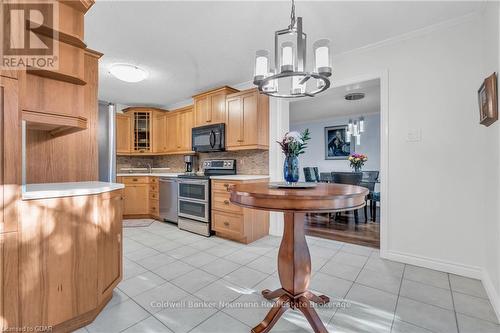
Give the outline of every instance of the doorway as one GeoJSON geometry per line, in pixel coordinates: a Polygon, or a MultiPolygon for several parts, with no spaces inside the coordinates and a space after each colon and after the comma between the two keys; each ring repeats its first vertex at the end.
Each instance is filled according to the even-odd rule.
{"type": "Polygon", "coordinates": [[[305,153],[299,157],[301,168],[300,181],[309,181],[351,183],[366,187],[370,190],[366,209],[328,214],[308,214],[306,220],[306,234],[319,237],[379,248],[381,228],[381,166],[382,162],[381,99],[381,78],[362,80],[331,88],[324,93],[313,98],[291,101],[289,107],[289,131],[303,132],[307,128],[312,136],[305,153]],[[355,173],[348,156],[357,156],[353,154],[364,155],[367,159],[359,171],[355,173]]]}

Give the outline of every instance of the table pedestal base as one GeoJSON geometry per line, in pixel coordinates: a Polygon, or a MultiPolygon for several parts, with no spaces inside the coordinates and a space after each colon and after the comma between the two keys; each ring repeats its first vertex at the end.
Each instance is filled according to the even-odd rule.
{"type": "Polygon", "coordinates": [[[264,333],[269,332],[281,316],[288,308],[297,309],[302,312],[315,332],[318,333],[326,333],[328,332],[311,303],[324,304],[329,303],[329,298],[323,295],[317,296],[308,290],[311,272],[311,263],[310,256],[304,233],[304,213],[297,213],[285,212],[284,232],[278,256],[278,272],[282,288],[272,291],[266,289],[262,291],[262,295],[267,299],[277,299],[272,308],[261,323],[252,329],[252,333],[264,333]]]}

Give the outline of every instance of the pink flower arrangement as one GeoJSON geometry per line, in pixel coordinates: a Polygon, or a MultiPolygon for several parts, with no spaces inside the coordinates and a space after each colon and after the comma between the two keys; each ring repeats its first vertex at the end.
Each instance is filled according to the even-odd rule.
{"type": "Polygon", "coordinates": [[[355,169],[355,171],[359,171],[364,164],[368,159],[367,155],[362,154],[352,153],[348,158],[351,167],[355,169]]]}

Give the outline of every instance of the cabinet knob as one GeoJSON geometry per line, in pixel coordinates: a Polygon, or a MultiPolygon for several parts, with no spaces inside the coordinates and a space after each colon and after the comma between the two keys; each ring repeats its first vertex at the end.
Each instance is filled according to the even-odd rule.
{"type": "Polygon", "coordinates": [[[228,200],[224,200],[224,204],[227,205],[229,205],[230,202],[228,200]]]}
{"type": "Polygon", "coordinates": [[[229,226],[229,222],[225,221],[223,224],[226,226],[229,226]]]}
{"type": "Polygon", "coordinates": [[[137,178],[133,178],[133,181],[136,182],[139,180],[137,178]]]}

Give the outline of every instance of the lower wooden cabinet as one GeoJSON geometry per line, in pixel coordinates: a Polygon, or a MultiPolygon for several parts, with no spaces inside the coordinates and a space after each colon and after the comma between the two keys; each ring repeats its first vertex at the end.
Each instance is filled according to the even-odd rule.
{"type": "Polygon", "coordinates": [[[91,321],[110,298],[114,289],[122,278],[122,190],[95,195],[22,201],[21,209],[21,219],[19,237],[19,319],[22,327],[52,326],[54,331],[71,331],[91,321]]]}
{"type": "Polygon", "coordinates": [[[122,228],[123,200],[122,196],[118,194],[112,194],[107,197],[103,198],[100,204],[100,212],[99,221],[100,231],[98,235],[98,252],[99,256],[98,261],[98,299],[99,303],[111,296],[114,289],[121,279],[122,275],[122,228]]]}
{"type": "Polygon", "coordinates": [[[159,202],[158,177],[150,176],[143,176],[139,177],[135,176],[122,176],[117,178],[117,182],[125,184],[124,195],[124,203],[123,216],[126,218],[133,218],[144,217],[159,218],[159,202]]]}
{"type": "MultiPolygon", "coordinates": [[[[231,185],[232,186],[246,181],[234,181],[212,180],[212,217],[212,229],[216,232],[217,236],[234,240],[247,244],[268,235],[269,231],[269,212],[245,208],[233,204],[229,201],[231,185]]],[[[266,178],[260,181],[267,181],[266,178]]]]}
{"type": "Polygon", "coordinates": [[[126,184],[124,191],[124,215],[147,215],[149,211],[148,197],[149,189],[149,184],[145,183],[146,184],[126,184]]]}

